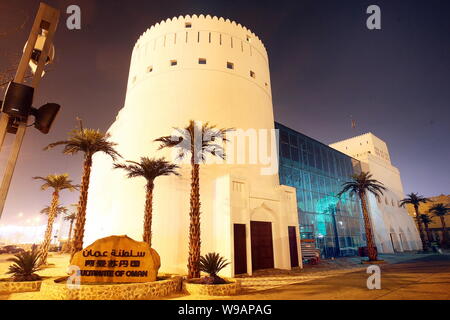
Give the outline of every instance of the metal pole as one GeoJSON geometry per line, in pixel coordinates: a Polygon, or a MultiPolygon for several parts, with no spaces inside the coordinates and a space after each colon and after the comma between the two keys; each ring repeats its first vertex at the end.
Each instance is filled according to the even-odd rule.
{"type": "MultiPolygon", "coordinates": [[[[46,39],[39,59],[37,68],[32,80],[31,86],[35,89],[35,94],[40,82],[45,64],[51,48],[54,36],[59,20],[59,10],[51,7],[44,3],[40,3],[39,8],[30,33],[27,44],[19,64],[14,80],[17,83],[24,83],[25,74],[34,48],[39,34],[46,29],[46,39]]],[[[11,181],[14,171],[18,156],[26,130],[27,123],[25,122],[19,125],[18,129],[3,176],[2,182],[0,188],[0,218],[1,218],[6,201],[7,196],[11,181]]],[[[0,142],[3,143],[9,116],[2,113],[0,121],[0,142]]]]}
{"type": "Polygon", "coordinates": [[[5,170],[2,181],[0,189],[0,216],[3,211],[11,181],[14,171],[18,156],[21,146],[26,130],[26,124],[21,123],[19,126],[10,154],[5,170]]]}
{"type": "MultiPolygon", "coordinates": [[[[9,121],[9,116],[5,113],[1,112],[0,119],[0,151],[1,151],[7,130],[7,126],[9,121]]],[[[1,213],[0,215],[1,217],[1,213]]]]}

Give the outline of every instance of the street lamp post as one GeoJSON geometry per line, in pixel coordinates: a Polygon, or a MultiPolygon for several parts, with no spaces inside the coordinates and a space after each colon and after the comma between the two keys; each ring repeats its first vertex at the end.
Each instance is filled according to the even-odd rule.
{"type": "Polygon", "coordinates": [[[0,151],[7,133],[16,134],[5,169],[0,187],[0,219],[1,217],[19,153],[25,134],[27,126],[27,121],[30,114],[35,115],[36,121],[35,127],[44,133],[47,133],[59,109],[59,105],[53,104],[48,104],[38,109],[31,108],[33,97],[39,86],[44,70],[44,66],[51,60],[53,53],[53,39],[59,20],[59,10],[49,6],[41,2],[14,79],[9,85],[5,95],[0,116],[0,151]],[[30,86],[25,84],[25,74],[29,64],[34,65],[32,69],[34,73],[30,86]]]}

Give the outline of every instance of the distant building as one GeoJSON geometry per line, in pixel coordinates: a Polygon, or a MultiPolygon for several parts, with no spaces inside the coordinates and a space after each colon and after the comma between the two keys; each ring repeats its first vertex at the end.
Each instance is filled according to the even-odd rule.
{"type": "Polygon", "coordinates": [[[421,248],[420,238],[414,221],[408,214],[405,208],[399,206],[399,202],[405,197],[402,184],[399,170],[391,164],[389,151],[386,143],[371,133],[367,133],[353,138],[330,144],[330,146],[360,161],[362,170],[370,172],[373,176],[373,178],[383,183],[387,189],[382,197],[378,200],[370,193],[368,197],[369,209],[374,231],[375,241],[379,252],[388,253],[412,250],[417,250],[421,248]]]}
{"type": "Polygon", "coordinates": [[[301,240],[314,240],[316,247],[321,250],[321,255],[327,258],[332,257],[357,255],[358,247],[365,246],[365,239],[364,224],[358,198],[343,195],[341,199],[336,196],[342,190],[342,183],[348,181],[350,176],[361,171],[361,166],[359,161],[322,143],[278,123],[274,124],[279,131],[279,168],[280,184],[296,187],[297,208],[299,217],[301,240]]]}
{"type": "MultiPolygon", "coordinates": [[[[421,204],[419,208],[419,214],[426,214],[432,218],[432,222],[428,226],[431,241],[441,242],[442,238],[442,226],[440,217],[435,217],[428,211],[432,206],[438,203],[443,203],[450,207],[450,195],[441,195],[427,198],[431,201],[424,204],[421,204]]],[[[446,215],[444,219],[445,219],[446,229],[449,239],[450,237],[450,215],[446,215]]],[[[407,205],[407,209],[410,216],[415,217],[415,211],[413,205],[407,205]]]]}

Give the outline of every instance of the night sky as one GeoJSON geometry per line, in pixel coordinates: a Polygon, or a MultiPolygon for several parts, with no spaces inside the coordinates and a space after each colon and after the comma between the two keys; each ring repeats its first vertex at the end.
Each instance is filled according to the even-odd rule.
{"type": "MultiPolygon", "coordinates": [[[[124,102],[131,52],[136,40],[150,26],[165,19],[188,14],[210,14],[234,20],[249,28],[261,38],[269,53],[275,120],[327,144],[370,131],[387,142],[393,164],[401,170],[405,193],[418,192],[426,196],[450,193],[449,165],[450,161],[450,75],[450,1],[427,0],[417,1],[310,0],[306,1],[188,1],[132,0],[128,1],[84,0],[47,0],[48,4],[61,9],[62,14],[55,40],[56,60],[50,67],[35,98],[35,107],[51,101],[62,105],[62,109],[49,135],[43,135],[31,127],[27,133],[0,224],[26,224],[26,218],[39,216],[38,212],[50,202],[51,191],[42,192],[31,176],[68,172],[78,184],[81,174],[82,156],[63,156],[60,148],[45,152],[41,149],[51,142],[66,138],[66,133],[76,125],[75,116],[82,117],[86,126],[107,130],[124,102]],[[72,32],[66,28],[66,7],[71,4],[80,5],[82,12],[82,30],[72,32]],[[366,28],[366,8],[372,4],[380,5],[382,13],[382,30],[371,31],[366,28]],[[351,129],[351,117],[357,121],[357,129],[351,129]]],[[[38,0],[0,0],[0,73],[5,73],[20,55],[39,4],[38,0]]],[[[62,202],[67,205],[77,201],[77,194],[63,191],[62,202]]],[[[0,155],[1,170],[7,157],[5,148],[0,155]]],[[[11,146],[11,136],[5,146],[11,146]]]]}

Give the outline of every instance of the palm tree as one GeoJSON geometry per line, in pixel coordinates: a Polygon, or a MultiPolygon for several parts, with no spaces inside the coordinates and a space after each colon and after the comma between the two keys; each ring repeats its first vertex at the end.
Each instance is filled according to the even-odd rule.
{"type": "Polygon", "coordinates": [[[69,133],[69,137],[68,140],[58,141],[47,146],[43,150],[47,150],[59,145],[64,145],[63,153],[71,155],[83,152],[84,156],[83,172],[75,228],[74,235],[74,239],[71,252],[72,256],[83,248],[84,229],[86,218],[86,209],[88,197],[88,193],[93,155],[98,152],[102,152],[108,155],[115,161],[120,155],[115,149],[116,143],[109,141],[110,136],[109,133],[104,133],[98,130],[83,128],[82,122],[79,118],[79,127],[69,133]]]}
{"type": "Polygon", "coordinates": [[[433,242],[432,241],[431,235],[429,229],[429,224],[432,223],[432,217],[426,214],[420,214],[419,218],[424,225],[426,234],[427,234],[427,238],[429,243],[433,242]]]}
{"type": "Polygon", "coordinates": [[[70,223],[68,238],[67,243],[67,248],[65,249],[65,253],[66,252],[70,251],[71,246],[72,236],[73,224],[76,219],[76,212],[72,212],[68,214],[64,217],[65,222],[66,221],[69,221],[70,223]]]}
{"type": "Polygon", "coordinates": [[[419,207],[421,203],[425,203],[429,201],[430,200],[422,196],[420,196],[416,193],[412,193],[408,194],[406,198],[405,198],[400,201],[400,206],[405,207],[406,204],[410,204],[414,206],[416,218],[419,230],[419,234],[423,245],[423,251],[428,251],[428,242],[425,237],[424,234],[423,230],[422,223],[419,217],[420,216],[419,211],[419,207]]]}
{"type": "MultiPolygon", "coordinates": [[[[65,206],[62,206],[58,205],[56,209],[55,219],[62,214],[66,214],[68,210],[65,206]]],[[[39,212],[42,214],[44,214],[48,216],[50,215],[51,208],[50,206],[46,206],[39,212]]]]}
{"type": "MultiPolygon", "coordinates": [[[[55,209],[56,213],[55,218],[59,216],[60,214],[67,213],[68,209],[64,206],[58,205],[55,209]]],[[[42,214],[44,214],[48,216],[50,215],[51,207],[52,206],[46,206],[39,212],[42,214]]]]}
{"type": "Polygon", "coordinates": [[[42,210],[41,213],[48,213],[48,221],[43,244],[42,243],[41,250],[41,264],[46,264],[47,260],[48,252],[51,240],[52,230],[54,221],[58,214],[67,210],[66,208],[59,206],[59,192],[66,189],[72,191],[76,190],[79,187],[77,185],[73,185],[70,179],[68,174],[62,174],[58,175],[50,175],[43,177],[38,176],[32,178],[37,180],[41,180],[45,183],[41,187],[42,190],[46,190],[49,188],[53,188],[53,196],[52,201],[50,206],[42,210]]]}
{"type": "Polygon", "coordinates": [[[143,241],[148,243],[151,248],[152,245],[152,227],[151,229],[152,222],[153,200],[154,180],[160,176],[168,176],[172,174],[179,176],[179,173],[175,170],[179,169],[179,166],[170,163],[162,158],[157,159],[145,157],[141,157],[140,162],[128,161],[126,162],[130,164],[115,164],[114,169],[122,169],[127,171],[127,178],[143,177],[147,180],[146,187],[146,194],[144,223],[143,234],[143,241]]]}
{"type": "Polygon", "coordinates": [[[357,194],[360,200],[364,219],[366,236],[367,240],[368,254],[369,261],[377,261],[377,252],[375,249],[372,226],[367,207],[367,193],[372,193],[378,200],[386,189],[381,182],[374,179],[372,179],[372,175],[368,172],[362,172],[359,174],[354,174],[351,181],[346,182],[342,184],[342,190],[338,193],[338,197],[340,197],[349,190],[351,194],[357,194]]]}
{"type": "Polygon", "coordinates": [[[191,174],[190,211],[189,244],[188,278],[200,278],[200,272],[199,266],[200,262],[200,248],[201,244],[200,229],[200,210],[201,206],[200,199],[200,184],[199,177],[200,163],[204,163],[208,154],[225,159],[225,155],[223,147],[215,142],[219,140],[223,143],[228,141],[224,135],[233,129],[218,129],[214,126],[207,123],[200,125],[191,119],[189,123],[184,129],[175,128],[177,133],[171,136],[165,136],[154,140],[161,143],[159,149],[168,148],[176,148],[178,152],[177,160],[181,160],[190,154],[191,174]]]}
{"type": "Polygon", "coordinates": [[[429,212],[435,216],[440,218],[442,226],[442,234],[443,234],[441,243],[445,248],[447,245],[447,233],[445,221],[445,216],[450,212],[450,208],[446,205],[442,203],[438,203],[434,205],[429,209],[429,212]]]}

